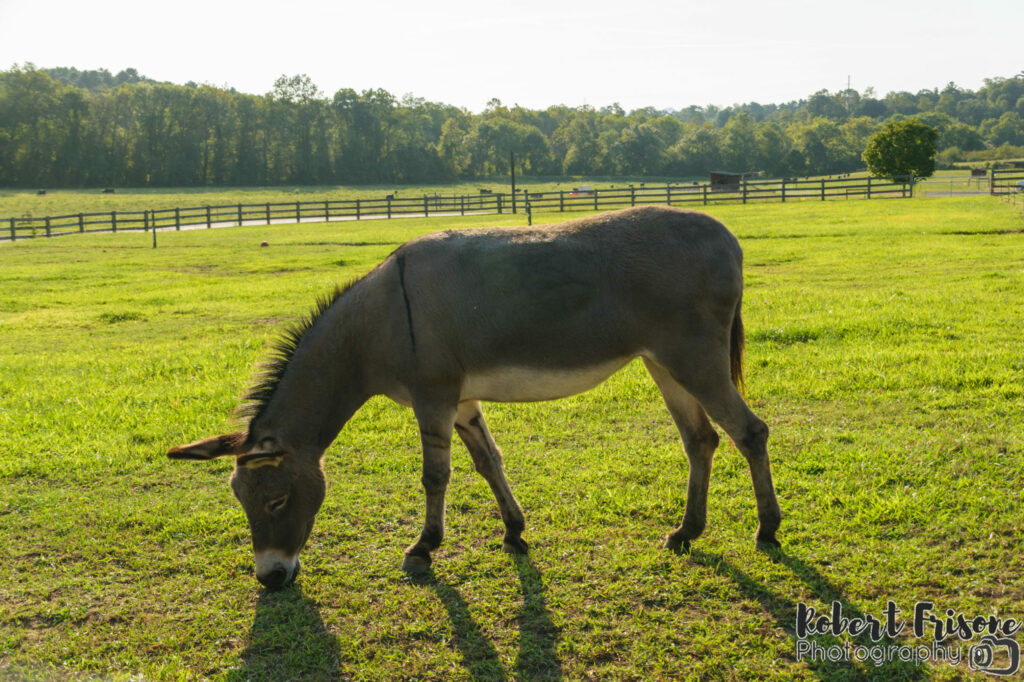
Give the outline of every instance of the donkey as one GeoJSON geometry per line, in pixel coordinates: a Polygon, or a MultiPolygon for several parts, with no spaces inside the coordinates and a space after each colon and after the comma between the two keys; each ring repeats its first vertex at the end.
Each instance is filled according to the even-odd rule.
{"type": "Polygon", "coordinates": [[[384,395],[414,410],[422,445],[426,516],[419,539],[405,550],[403,569],[425,570],[443,536],[453,428],[496,497],[505,528],[503,550],[525,554],[524,515],[505,478],[501,454],[485,422],[480,401],[540,401],[568,396],[593,388],[636,357],[640,357],[656,383],[679,430],[690,465],[683,523],[664,539],[667,549],[684,552],[705,528],[707,495],[712,458],[720,439],[708,417],[726,432],[749,463],[758,511],[757,544],[776,546],[781,517],[770,472],[766,424],[752,413],[741,396],[744,335],[741,317],[742,251],[735,237],[720,223],[706,214],[667,207],[641,207],[588,217],[548,227],[450,230],[421,237],[404,244],[364,277],[320,300],[311,316],[284,334],[239,409],[247,429],[169,449],[169,458],[206,460],[225,455],[236,456],[231,486],[244,509],[251,529],[257,579],[270,588],[291,583],[326,490],[321,456],[356,410],[373,395],[384,395]]]}

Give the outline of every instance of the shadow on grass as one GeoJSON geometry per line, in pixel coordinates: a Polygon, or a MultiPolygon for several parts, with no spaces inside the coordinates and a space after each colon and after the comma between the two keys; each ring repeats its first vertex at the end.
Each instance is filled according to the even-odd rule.
{"type": "Polygon", "coordinates": [[[547,606],[546,591],[541,575],[527,555],[509,555],[516,567],[523,596],[523,605],[518,620],[520,635],[520,647],[516,662],[517,679],[545,681],[562,679],[561,664],[557,656],[558,630],[552,622],[547,606]]]}
{"type": "MultiPolygon", "coordinates": [[[[734,582],[744,596],[759,602],[764,609],[774,617],[776,623],[793,641],[795,657],[797,641],[795,627],[796,623],[797,603],[765,586],[731,564],[721,555],[695,550],[689,555],[694,562],[709,568],[717,574],[734,582]]],[[[814,674],[823,679],[831,680],[864,679],[905,680],[923,680],[932,677],[925,666],[911,662],[894,661],[884,662],[876,667],[870,660],[862,664],[844,660],[811,662],[809,658],[805,658],[814,674]]],[[[789,568],[797,578],[807,586],[815,597],[827,606],[835,601],[841,604],[844,616],[851,618],[864,618],[865,612],[850,601],[838,587],[811,565],[780,550],[770,550],[766,553],[773,561],[789,568]]],[[[888,638],[873,643],[866,635],[851,638],[854,643],[865,647],[903,645],[888,638]]],[[[826,648],[842,643],[833,636],[813,636],[806,639],[826,648]]],[[[878,618],[883,614],[871,614],[878,618]]]]}
{"type": "Polygon", "coordinates": [[[424,570],[412,571],[408,573],[409,580],[414,584],[431,589],[447,610],[454,641],[462,656],[464,665],[472,680],[503,680],[507,679],[498,654],[492,643],[488,640],[472,617],[467,603],[458,590],[437,578],[431,567],[424,570]]]}
{"type": "Polygon", "coordinates": [[[294,583],[288,587],[277,591],[263,590],[259,597],[247,647],[241,656],[242,665],[228,674],[227,679],[232,681],[253,680],[337,680],[346,676],[341,664],[340,649],[337,637],[327,630],[316,604],[302,593],[301,586],[294,583]]]}
{"type": "MultiPolygon", "coordinates": [[[[555,653],[559,633],[551,620],[546,601],[546,590],[539,572],[527,556],[511,554],[510,559],[516,567],[523,596],[523,605],[518,618],[520,645],[516,661],[515,679],[540,681],[559,680],[562,676],[561,664],[555,653]]],[[[454,641],[462,656],[464,665],[472,680],[508,680],[497,651],[471,616],[468,604],[458,590],[437,578],[432,569],[426,571],[410,573],[409,578],[413,583],[431,589],[447,610],[453,633],[454,641]]]]}

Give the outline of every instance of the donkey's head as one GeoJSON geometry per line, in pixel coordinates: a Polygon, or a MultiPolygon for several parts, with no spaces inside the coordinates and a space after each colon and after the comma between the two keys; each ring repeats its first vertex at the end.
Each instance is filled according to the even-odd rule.
{"type": "Polygon", "coordinates": [[[251,530],[256,576],[264,586],[278,588],[291,582],[298,573],[300,564],[298,555],[309,537],[315,517],[324,499],[326,483],[318,457],[305,457],[291,451],[273,438],[264,438],[255,443],[243,432],[217,436],[187,445],[171,448],[166,454],[173,459],[207,460],[226,455],[234,455],[236,464],[230,481],[233,492],[245,511],[251,530]]]}

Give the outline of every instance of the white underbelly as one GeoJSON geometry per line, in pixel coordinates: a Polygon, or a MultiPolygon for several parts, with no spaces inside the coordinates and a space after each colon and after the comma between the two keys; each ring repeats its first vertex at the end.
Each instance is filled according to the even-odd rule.
{"type": "Polygon", "coordinates": [[[477,400],[495,402],[527,402],[557,399],[586,391],[601,383],[629,362],[630,356],[587,367],[568,370],[520,367],[504,367],[468,374],[463,381],[460,400],[477,400]]]}

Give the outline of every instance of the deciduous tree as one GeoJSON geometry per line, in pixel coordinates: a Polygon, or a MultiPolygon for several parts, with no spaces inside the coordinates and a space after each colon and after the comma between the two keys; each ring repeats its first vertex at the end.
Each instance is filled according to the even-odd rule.
{"type": "Polygon", "coordinates": [[[912,118],[889,123],[871,137],[863,154],[863,158],[872,174],[876,176],[909,176],[927,177],[933,174],[935,167],[936,143],[939,134],[936,129],[912,118]]]}

